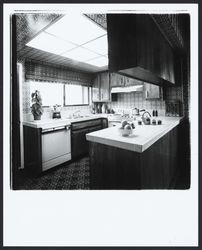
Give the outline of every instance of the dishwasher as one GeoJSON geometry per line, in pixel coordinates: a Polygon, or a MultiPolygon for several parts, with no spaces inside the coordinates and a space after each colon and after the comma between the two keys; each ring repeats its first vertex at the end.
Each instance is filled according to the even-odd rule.
{"type": "Polygon", "coordinates": [[[71,160],[71,139],[70,126],[60,126],[51,128],[43,129],[42,130],[42,160],[42,171],[48,170],[49,169],[55,166],[71,160]]]}

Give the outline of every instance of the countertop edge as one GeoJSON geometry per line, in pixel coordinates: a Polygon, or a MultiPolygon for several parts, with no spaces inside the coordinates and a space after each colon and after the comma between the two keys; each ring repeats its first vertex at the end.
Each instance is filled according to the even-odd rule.
{"type": "Polygon", "coordinates": [[[116,139],[102,138],[102,137],[90,134],[86,134],[86,139],[89,141],[99,143],[110,146],[120,148],[127,150],[136,152],[141,153],[143,152],[151,146],[174,128],[179,125],[179,124],[181,120],[180,119],[177,121],[173,121],[167,129],[156,135],[147,142],[146,143],[141,145],[127,142],[120,141],[114,140],[116,139]]]}
{"type": "Polygon", "coordinates": [[[31,121],[23,121],[22,123],[23,125],[35,128],[50,128],[56,126],[71,125],[73,123],[85,121],[98,119],[103,118],[105,118],[105,116],[101,115],[100,116],[92,117],[87,117],[75,119],[74,120],[70,119],[57,120],[55,121],[49,120],[31,121]]]}

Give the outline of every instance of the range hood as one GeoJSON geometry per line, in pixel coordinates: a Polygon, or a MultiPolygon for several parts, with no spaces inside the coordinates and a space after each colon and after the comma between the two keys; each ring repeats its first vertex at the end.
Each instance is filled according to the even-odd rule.
{"type": "Polygon", "coordinates": [[[143,91],[143,85],[134,85],[136,86],[121,87],[114,87],[111,89],[111,93],[126,93],[135,92],[139,92],[143,91]]]}

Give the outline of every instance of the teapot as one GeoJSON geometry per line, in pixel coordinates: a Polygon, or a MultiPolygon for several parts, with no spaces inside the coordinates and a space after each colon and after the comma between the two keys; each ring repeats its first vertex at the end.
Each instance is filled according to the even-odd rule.
{"type": "Polygon", "coordinates": [[[151,115],[148,111],[145,111],[142,116],[142,120],[145,125],[150,125],[151,121],[151,117],[150,119],[151,115]]]}

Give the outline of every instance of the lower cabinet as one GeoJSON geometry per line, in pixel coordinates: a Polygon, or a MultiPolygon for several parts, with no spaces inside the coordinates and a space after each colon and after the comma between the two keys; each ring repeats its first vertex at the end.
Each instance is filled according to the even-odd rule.
{"type": "Polygon", "coordinates": [[[72,158],[75,158],[85,154],[88,152],[88,143],[86,139],[86,135],[88,132],[88,128],[84,129],[81,129],[76,131],[72,131],[72,135],[71,139],[72,141],[71,146],[72,158]]]}
{"type": "Polygon", "coordinates": [[[41,173],[42,169],[42,154],[41,137],[41,133],[42,129],[40,128],[35,128],[23,125],[24,148],[24,160],[25,170],[28,175],[32,176],[41,173]]]}
{"type": "Polygon", "coordinates": [[[86,139],[86,134],[89,133],[108,127],[108,120],[105,118],[100,118],[94,120],[78,122],[72,123],[71,134],[71,149],[72,159],[73,159],[77,158],[86,154],[88,154],[89,150],[89,147],[88,142],[86,139]]]}
{"type": "Polygon", "coordinates": [[[70,130],[69,126],[60,126],[47,129],[35,128],[23,125],[24,139],[24,160],[25,170],[27,174],[32,176],[40,174],[40,173],[63,163],[71,160],[71,145],[70,130]]]}

